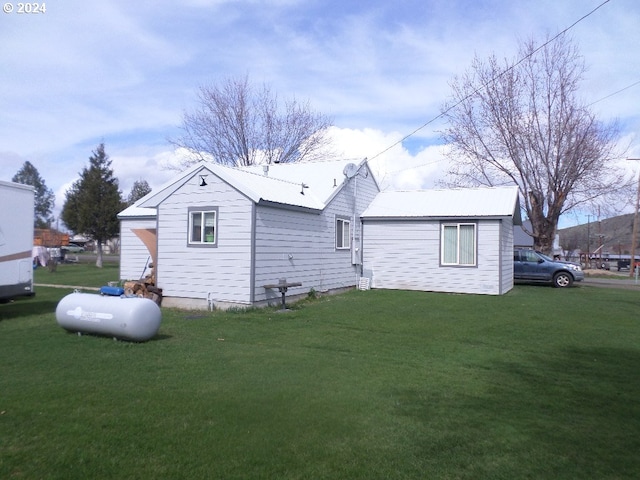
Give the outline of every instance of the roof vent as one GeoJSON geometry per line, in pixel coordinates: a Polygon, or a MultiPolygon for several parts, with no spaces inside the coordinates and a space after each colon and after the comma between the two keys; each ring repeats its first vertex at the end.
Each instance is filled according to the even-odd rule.
{"type": "Polygon", "coordinates": [[[269,166],[270,165],[266,164],[262,166],[263,170],[263,174],[266,176],[268,176],[269,170],[269,166]]]}

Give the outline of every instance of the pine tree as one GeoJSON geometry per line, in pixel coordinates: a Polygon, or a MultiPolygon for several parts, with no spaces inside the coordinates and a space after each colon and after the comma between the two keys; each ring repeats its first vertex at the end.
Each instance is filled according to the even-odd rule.
{"type": "Polygon", "coordinates": [[[151,188],[146,180],[136,180],[133,185],[131,189],[130,193],[127,199],[127,204],[131,205],[144,196],[151,192],[151,188]]]}
{"type": "Polygon", "coordinates": [[[101,143],[89,158],[90,164],[80,173],[80,177],[66,193],[66,199],[62,210],[61,217],[67,227],[76,233],[81,233],[93,239],[97,245],[97,254],[96,267],[102,267],[102,247],[104,242],[119,234],[119,222],[116,216],[125,206],[120,194],[118,179],[114,177],[109,158],[105,152],[104,143],[101,143]]]}
{"type": "Polygon", "coordinates": [[[13,182],[33,186],[35,190],[35,205],[34,228],[47,228],[53,221],[52,212],[55,202],[55,197],[53,191],[47,187],[35,166],[26,160],[20,170],[16,173],[12,179],[13,182]]]}

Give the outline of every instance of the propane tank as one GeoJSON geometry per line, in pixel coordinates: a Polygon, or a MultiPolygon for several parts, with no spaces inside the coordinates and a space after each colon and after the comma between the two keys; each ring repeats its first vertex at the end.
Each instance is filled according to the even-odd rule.
{"type": "Polygon", "coordinates": [[[149,340],[157,334],[161,321],[161,311],[158,305],[150,299],[137,297],[120,296],[120,297],[74,292],[61,299],[56,308],[56,318],[59,325],[68,331],[109,336],[125,340],[140,341],[149,340]]]}

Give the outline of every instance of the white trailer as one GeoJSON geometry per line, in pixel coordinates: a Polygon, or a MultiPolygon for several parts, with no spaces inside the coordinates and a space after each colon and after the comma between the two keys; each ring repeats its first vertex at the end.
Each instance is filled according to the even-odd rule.
{"type": "Polygon", "coordinates": [[[33,262],[32,257],[34,222],[34,189],[30,186],[10,182],[0,181],[0,302],[19,296],[30,296],[34,295],[33,282],[33,262]]]}

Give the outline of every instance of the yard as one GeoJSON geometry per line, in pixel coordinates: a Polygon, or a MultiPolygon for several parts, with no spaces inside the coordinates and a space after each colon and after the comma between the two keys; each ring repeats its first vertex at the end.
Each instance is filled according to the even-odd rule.
{"type": "Polygon", "coordinates": [[[35,297],[0,306],[0,478],[49,479],[123,478],[434,479],[636,479],[640,468],[640,328],[638,317],[640,299],[635,291],[581,286],[567,290],[521,285],[505,296],[450,295],[399,291],[356,291],[304,301],[285,314],[271,309],[211,313],[164,309],[159,337],[142,344],[68,333],[56,325],[54,313],[57,302],[68,290],[39,287],[35,297]]]}

